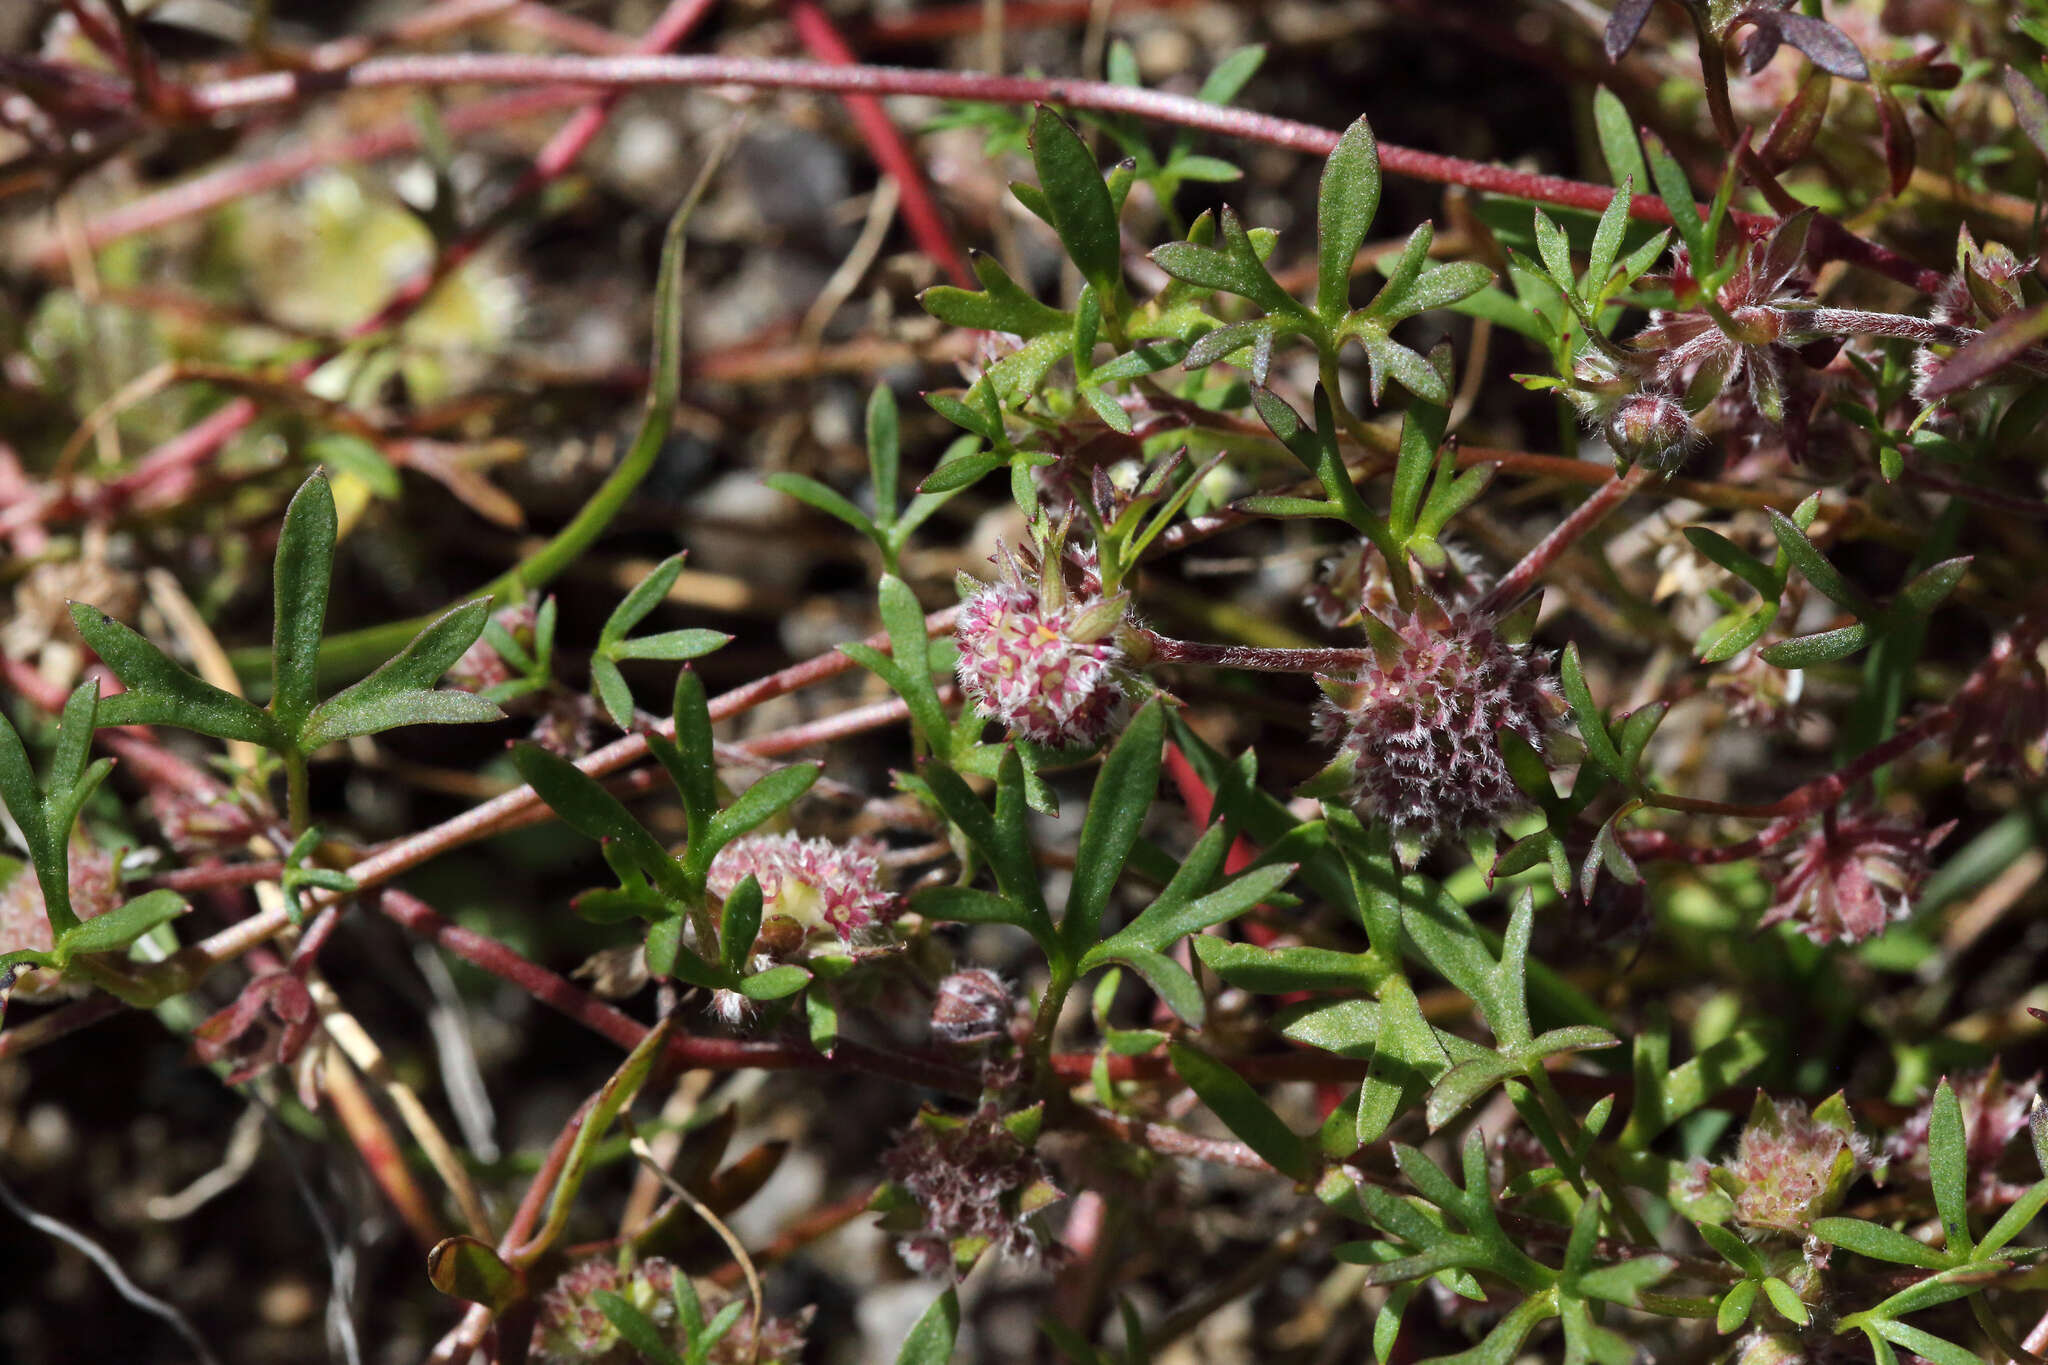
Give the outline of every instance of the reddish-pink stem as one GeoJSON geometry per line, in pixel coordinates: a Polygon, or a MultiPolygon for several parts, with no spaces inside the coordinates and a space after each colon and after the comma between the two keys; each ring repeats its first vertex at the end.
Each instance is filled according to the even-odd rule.
{"type": "Polygon", "coordinates": [[[1474,606],[1473,614],[1482,618],[1511,610],[1561,555],[1620,506],[1647,476],[1647,471],[1638,469],[1603,484],[1523,556],[1474,606]]]}
{"type": "MultiPolygon", "coordinates": [[[[917,159],[878,98],[872,95],[848,94],[842,100],[880,168],[896,183],[900,196],[900,212],[921,249],[950,274],[956,284],[973,290],[977,281],[948,229],[917,159]]],[[[835,66],[856,67],[857,58],[827,14],[812,0],[792,0],[788,7],[791,23],[806,48],[820,61],[835,66]]]]}
{"type": "MultiPolygon", "coordinates": [[[[315,94],[351,89],[469,84],[575,83],[599,88],[734,85],[872,96],[903,94],[1014,104],[1045,103],[1136,116],[1325,156],[1335,147],[1339,134],[1320,127],[1153,90],[1083,80],[1039,79],[873,66],[834,66],[783,60],[717,56],[655,57],[587,57],[451,54],[376,58],[334,75],[282,72],[222,81],[194,89],[191,96],[199,111],[220,114],[287,103],[315,94]]],[[[1614,193],[1604,186],[1380,143],[1380,164],[1387,173],[1594,211],[1604,208],[1614,193]]],[[[1811,250],[1820,260],[1837,259],[1864,266],[1931,293],[1945,278],[1823,219],[1812,229],[1811,250]]],[[[1631,201],[1631,216],[1668,224],[1670,214],[1660,199],[1642,194],[1631,201]]],[[[1753,236],[1770,230],[1776,219],[1737,212],[1732,219],[1753,236]]]]}

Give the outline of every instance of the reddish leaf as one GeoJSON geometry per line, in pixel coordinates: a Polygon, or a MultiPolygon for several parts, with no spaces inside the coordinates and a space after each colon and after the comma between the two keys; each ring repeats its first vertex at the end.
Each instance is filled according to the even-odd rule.
{"type": "Polygon", "coordinates": [[[1917,161],[1917,144],[1904,107],[1888,88],[1878,85],[1874,90],[1891,193],[1895,196],[1903,193],[1911,179],[1917,161]]]}
{"type": "Polygon", "coordinates": [[[1794,97],[1780,112],[1769,128],[1759,152],[1764,163],[1775,172],[1783,169],[1807,155],[1824,120],[1831,93],[1832,78],[1824,71],[1816,69],[1808,73],[1794,97]]]}
{"type": "Polygon", "coordinates": [[[1936,372],[1926,387],[1925,396],[1930,399],[1938,399],[1977,385],[2011,363],[2048,334],[2048,305],[2038,305],[2022,312],[2011,314],[1997,321],[1962,349],[1936,372]]]}
{"type": "Polygon", "coordinates": [[[2004,88],[2012,105],[2017,123],[2030,141],[2044,158],[2048,158],[2048,99],[2037,86],[2016,68],[2006,67],[2002,77],[2004,88]]]}
{"type": "Polygon", "coordinates": [[[1618,62],[1636,41],[1654,4],[1654,0],[1618,0],[1610,15],[1604,38],[1605,52],[1611,62],[1618,62]]]}

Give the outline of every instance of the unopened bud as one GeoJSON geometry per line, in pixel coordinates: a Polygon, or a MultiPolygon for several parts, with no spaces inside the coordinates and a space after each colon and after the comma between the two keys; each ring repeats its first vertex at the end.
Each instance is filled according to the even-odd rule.
{"type": "Polygon", "coordinates": [[[1689,415],[1678,401],[1665,394],[1642,392],[1620,402],[1606,422],[1605,435],[1616,456],[1617,472],[1639,464],[1659,474],[1673,474],[1683,463],[1687,451],[1697,434],[1689,415]]]}
{"type": "Polygon", "coordinates": [[[931,1014],[931,1025],[934,1035],[947,1042],[962,1045],[981,1043],[1001,1037],[1006,1033],[1015,1008],[1009,990],[995,973],[982,968],[972,968],[949,975],[939,983],[931,1014]]]}

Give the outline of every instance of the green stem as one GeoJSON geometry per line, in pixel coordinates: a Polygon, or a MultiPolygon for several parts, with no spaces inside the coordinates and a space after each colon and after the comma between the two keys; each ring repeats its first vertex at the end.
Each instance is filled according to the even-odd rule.
{"type": "Polygon", "coordinates": [[[1055,1029],[1076,978],[1072,967],[1054,961],[1050,979],[1037,1008],[1027,1049],[1035,1075],[1052,1077],[1051,1051],[1055,1029]]]}
{"type": "MultiPolygon", "coordinates": [[[[1582,1172],[1599,1186],[1605,1195],[1616,1234],[1639,1244],[1654,1245],[1656,1240],[1639,1213],[1627,1200],[1625,1189],[1588,1144],[1582,1172]]],[[[1583,1129],[1552,1083],[1546,1069],[1539,1063],[1527,1072],[1530,1084],[1563,1142],[1570,1148],[1577,1148],[1583,1129]]]]}
{"type": "Polygon", "coordinates": [[[282,754],[287,782],[287,819],[290,831],[295,838],[305,832],[312,825],[310,798],[309,767],[307,756],[296,750],[282,754]]]}

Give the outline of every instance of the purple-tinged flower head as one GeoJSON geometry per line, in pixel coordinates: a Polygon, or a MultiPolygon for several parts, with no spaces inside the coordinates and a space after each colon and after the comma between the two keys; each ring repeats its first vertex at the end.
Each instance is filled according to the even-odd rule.
{"type": "MultiPolygon", "coordinates": [[[[1716,290],[1715,301],[1727,325],[1702,308],[1678,312],[1654,310],[1649,324],[1632,339],[1634,347],[1654,354],[1654,378],[1659,389],[1691,395],[1696,407],[1714,393],[1741,384],[1754,408],[1772,423],[1783,421],[1785,410],[1781,338],[1795,327],[1789,316],[1806,306],[1809,291],[1799,273],[1812,214],[1806,211],[1786,219],[1770,236],[1746,245],[1733,275],[1716,290]]],[[[1689,259],[1683,248],[1673,247],[1675,268],[1665,280],[1680,295],[1697,288],[1689,259]]]]}
{"type": "MultiPolygon", "coordinates": [[[[545,1365],[638,1365],[646,1358],[622,1337],[595,1297],[601,1292],[617,1295],[652,1323],[662,1342],[680,1357],[690,1346],[675,1300],[676,1266],[662,1258],[648,1258],[623,1271],[612,1258],[597,1257],[574,1264],[541,1297],[530,1343],[531,1358],[545,1365]]],[[[732,1365],[755,1360],[761,1365],[792,1365],[803,1358],[813,1308],[807,1307],[795,1315],[762,1318],[757,1342],[749,1319],[743,1315],[708,1353],[709,1365],[732,1365]]],[[[732,1295],[703,1281],[691,1282],[706,1318],[715,1317],[732,1295]]]]}
{"type": "Polygon", "coordinates": [[[828,929],[844,941],[893,915],[897,897],[883,885],[879,844],[862,839],[841,845],[819,838],[804,839],[792,833],[747,835],[724,846],[713,860],[707,875],[707,889],[721,898],[728,896],[751,874],[762,893],[764,925],[773,918],[789,919],[808,933],[828,929]]]}
{"type": "Polygon", "coordinates": [[[1739,653],[1709,679],[1709,688],[1725,702],[1731,719],[1742,725],[1763,729],[1791,729],[1808,713],[1803,700],[1805,674],[1803,670],[1787,670],[1762,658],[1763,643],[1739,653]]]}
{"type": "Polygon", "coordinates": [[[1846,1105],[1837,1094],[1810,1113],[1802,1102],[1791,1099],[1772,1101],[1760,1093],[1731,1159],[1711,1167],[1699,1162],[1694,1170],[1731,1199],[1735,1221],[1753,1236],[1780,1233],[1803,1235],[1813,1220],[1827,1215],[1837,1207],[1851,1182],[1869,1164],[1869,1140],[1855,1130],[1846,1105]]]}
{"type": "MultiPolygon", "coordinates": [[[[1359,539],[1321,561],[1315,579],[1304,592],[1303,602],[1322,626],[1332,629],[1360,623],[1365,615],[1388,620],[1399,612],[1398,599],[1384,556],[1369,540],[1359,539]]],[[[1471,601],[1492,584],[1476,555],[1458,541],[1446,539],[1437,542],[1445,559],[1433,568],[1411,559],[1411,570],[1430,579],[1429,590],[1441,601],[1459,604],[1471,601]]]]}
{"type": "Polygon", "coordinates": [[[1110,734],[1129,703],[1129,659],[1115,637],[1128,618],[1129,600],[1125,592],[1106,598],[1082,588],[1070,588],[1056,565],[1039,572],[999,546],[997,580],[986,584],[965,578],[961,586],[967,594],[955,626],[959,683],[981,716],[1004,724],[1014,736],[1057,749],[1092,745],[1110,734]]]}
{"type": "MultiPolygon", "coordinates": [[[[2008,247],[1995,241],[1979,246],[1966,225],[1959,232],[1956,267],[1937,294],[1929,316],[1935,323],[1972,328],[1986,328],[2026,306],[2020,283],[2035,272],[2036,259],[2020,257],[2008,247]]],[[[1924,403],[1936,378],[1952,357],[1945,348],[1920,347],[1914,352],[1914,396],[1924,403]]],[[[1960,417],[1960,408],[1969,395],[1967,391],[1940,402],[1933,414],[1934,420],[1948,426],[1960,417]]]]}
{"type": "MultiPolygon", "coordinates": [[[[2030,1112],[2040,1087],[2040,1075],[2008,1083],[1996,1062],[1986,1070],[1951,1080],[1964,1122],[1966,1164],[1972,1179],[1971,1202],[1979,1207],[1991,1207],[2014,1198],[2022,1187],[2009,1186],[1999,1178],[1996,1167],[2013,1138],[2028,1128],[2030,1112]]],[[[1934,1097],[1930,1096],[1884,1141],[1880,1152],[1887,1164],[1886,1179],[1902,1176],[1919,1186],[1930,1184],[1929,1141],[1934,1097]]]]}
{"type": "Polygon", "coordinates": [[[990,1105],[965,1118],[924,1111],[897,1145],[882,1158],[885,1171],[914,1201],[923,1222],[898,1243],[899,1254],[916,1273],[937,1277],[960,1273],[986,1251],[1020,1259],[1033,1259],[1045,1249],[1044,1237],[1030,1216],[1062,1197],[1026,1138],[1034,1135],[1038,1114],[1034,1109],[1005,1117],[990,1105]]]}
{"type": "Polygon", "coordinates": [[[1954,759],[1963,764],[1966,781],[1993,774],[2038,778],[2048,771],[2048,671],[2044,671],[2038,646],[2004,635],[1995,642],[1985,667],[1953,698],[1949,748],[1954,759]]]}
{"type": "Polygon", "coordinates": [[[1954,821],[1932,830],[1862,811],[1841,815],[1830,812],[1815,830],[1777,862],[1773,899],[1758,927],[1787,921],[1816,944],[1854,943],[1883,931],[1889,924],[1906,918],[1929,869],[1929,855],[1954,827],[1954,821]]]}
{"type": "Polygon", "coordinates": [[[1329,698],[1318,715],[1318,731],[1338,744],[1338,763],[1349,763],[1351,797],[1373,817],[1388,823],[1410,862],[1423,850],[1472,829],[1493,827],[1526,803],[1500,747],[1503,734],[1513,734],[1541,754],[1563,711],[1547,657],[1508,637],[1497,623],[1462,612],[1448,615],[1432,602],[1393,623],[1367,618],[1375,647],[1364,671],[1354,679],[1323,679],[1329,698]]]}

